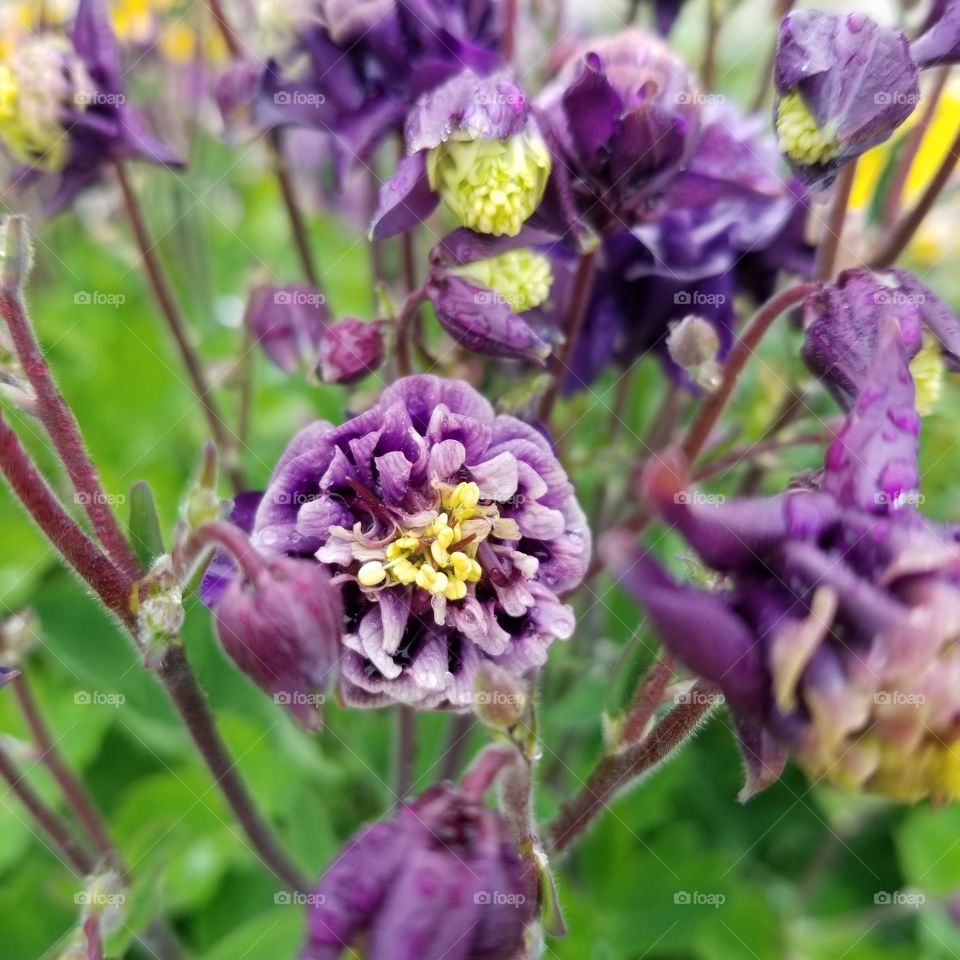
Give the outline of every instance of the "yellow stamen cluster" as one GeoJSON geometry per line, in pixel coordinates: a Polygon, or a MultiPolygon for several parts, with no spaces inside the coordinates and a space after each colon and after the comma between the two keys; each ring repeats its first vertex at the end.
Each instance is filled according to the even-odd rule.
{"type": "Polygon", "coordinates": [[[807,107],[799,93],[795,91],[785,95],[780,101],[778,108],[776,126],[779,150],[799,165],[807,166],[830,161],[839,155],[840,148],[834,136],[819,128],[815,119],[807,107]]]}
{"type": "Polygon", "coordinates": [[[453,274],[463,277],[478,286],[490,289],[499,294],[515,313],[522,312],[539,306],[548,298],[553,281],[552,267],[548,257],[529,248],[520,248],[489,258],[472,262],[451,270],[453,274]]]}
{"type": "Polygon", "coordinates": [[[526,131],[501,140],[448,140],[429,152],[427,166],[429,181],[461,224],[478,232],[498,236],[516,236],[542,200],[551,168],[550,152],[542,136],[535,131],[526,131]]]}
{"type": "Polygon", "coordinates": [[[928,416],[936,409],[943,391],[944,376],[946,367],[939,343],[931,336],[925,334],[923,346],[910,363],[910,372],[913,378],[916,392],[915,406],[920,416],[928,416]]]}
{"type": "Polygon", "coordinates": [[[18,47],[11,57],[0,64],[0,138],[17,161],[48,171],[61,169],[68,156],[68,138],[63,124],[64,112],[68,110],[82,110],[92,98],[94,90],[86,71],[66,45],[52,39],[43,38],[18,47]]]}
{"type": "Polygon", "coordinates": [[[477,548],[490,531],[498,513],[495,507],[480,505],[480,490],[475,482],[461,482],[456,486],[442,489],[440,506],[442,511],[422,529],[404,531],[386,546],[383,559],[369,560],[362,564],[357,574],[358,582],[365,587],[404,585],[413,584],[435,596],[443,596],[450,601],[462,600],[466,595],[468,583],[479,581],[483,570],[475,557],[477,548]]]}

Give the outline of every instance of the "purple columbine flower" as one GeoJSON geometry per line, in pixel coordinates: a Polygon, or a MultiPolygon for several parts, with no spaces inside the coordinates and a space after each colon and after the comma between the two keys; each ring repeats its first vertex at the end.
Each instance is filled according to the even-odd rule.
{"type": "Polygon", "coordinates": [[[17,47],[0,68],[0,140],[15,160],[24,165],[16,180],[21,186],[48,175],[56,178],[56,186],[45,204],[51,214],[67,206],[80,191],[99,180],[106,165],[113,159],[141,159],[170,166],[182,166],[175,153],[150,135],[140,114],[128,105],[123,82],[121,51],[100,0],[80,0],[69,43],[53,34],[42,34],[17,47]]]}
{"type": "Polygon", "coordinates": [[[775,82],[778,96],[775,111],[779,147],[796,173],[807,185],[818,188],[829,186],[841,166],[889,138],[914,109],[920,98],[918,74],[906,36],[895,28],[881,26],[862,13],[843,14],[801,9],[788,13],[781,24],[775,64],[775,82]]]}
{"type": "Polygon", "coordinates": [[[384,358],[383,336],[379,324],[364,322],[354,317],[346,317],[328,326],[320,344],[319,369],[321,378],[325,383],[350,384],[357,382],[380,367],[384,358]]]}
{"type": "Polygon", "coordinates": [[[335,0],[316,0],[290,8],[280,6],[279,13],[291,20],[280,52],[268,62],[255,103],[256,121],[267,127],[294,125],[322,129],[333,134],[337,154],[365,159],[389,132],[400,130],[412,103],[465,68],[487,74],[500,64],[497,48],[504,25],[500,0],[379,0],[350,4],[335,0]]]}
{"type": "Polygon", "coordinates": [[[363,828],[349,841],[319,882],[309,914],[309,935],[300,960],[335,960],[362,941],[365,960],[512,960],[520,949],[526,924],[531,920],[535,909],[524,867],[503,818],[473,797],[449,785],[436,785],[415,800],[400,807],[392,817],[363,828]]]}
{"type": "Polygon", "coordinates": [[[551,349],[546,337],[550,326],[556,326],[552,313],[558,307],[552,246],[553,236],[526,228],[515,238],[491,238],[462,228],[448,235],[431,253],[431,271],[426,290],[440,324],[452,338],[467,349],[487,356],[543,363],[551,349]]]}
{"type": "Polygon", "coordinates": [[[628,227],[646,214],[650,203],[685,165],[696,146],[700,125],[700,99],[692,75],[684,63],[657,38],[633,28],[612,36],[588,42],[571,57],[538,102],[560,147],[565,173],[569,177],[583,217],[602,233],[628,227]]]}
{"type": "Polygon", "coordinates": [[[400,162],[396,175],[383,186],[371,229],[372,238],[382,238],[414,226],[432,213],[441,199],[458,223],[475,231],[496,236],[515,237],[537,209],[545,193],[553,161],[526,93],[505,73],[484,77],[467,69],[419,100],[407,118],[405,133],[407,156],[400,162]]]}
{"type": "MultiPolygon", "coordinates": [[[[604,544],[607,560],[656,625],[665,643],[693,670],[720,685],[735,716],[749,773],[746,797],[778,777],[788,750],[812,776],[848,788],[909,800],[960,796],[960,647],[960,549],[955,532],[924,517],[919,510],[917,455],[920,421],[910,369],[910,338],[894,314],[882,313],[867,371],[859,378],[848,417],[827,452],[823,473],[801,489],[768,498],[705,504],[685,490],[682,473],[659,464],[647,475],[647,492],[664,517],[677,527],[707,566],[725,576],[724,585],[711,591],[677,583],[649,557],[636,554],[631,539],[619,534],[604,544]]],[[[851,341],[861,332],[847,324],[851,341]]]]}
{"type": "Polygon", "coordinates": [[[489,659],[517,677],[537,670],[555,639],[570,637],[574,624],[572,612],[557,597],[580,583],[589,561],[591,537],[571,484],[542,433],[515,418],[494,413],[489,403],[467,384],[414,375],[389,386],[375,407],[337,427],[319,421],[297,434],[276,468],[255,517],[253,542],[264,555],[315,557],[342,585],[346,606],[341,690],[347,702],[367,707],[400,701],[423,708],[466,708],[472,703],[474,676],[480,664],[489,659]]]}
{"type": "Polygon", "coordinates": [[[229,580],[218,599],[215,616],[216,633],[225,651],[236,665],[307,728],[316,730],[325,691],[335,685],[339,657],[342,617],[339,590],[331,584],[329,575],[323,567],[306,560],[282,557],[266,562],[258,575],[252,577],[249,571],[239,572],[229,580]]]}
{"type": "Polygon", "coordinates": [[[592,298],[567,385],[571,390],[590,384],[612,360],[628,364],[646,351],[655,350],[668,362],[668,371],[690,387],[693,383],[667,357],[667,341],[672,325],[692,316],[708,321],[716,330],[721,360],[729,346],[735,317],[734,298],[745,293],[760,302],[770,296],[781,273],[810,274],[813,263],[812,249],[803,236],[808,197],[799,182],[779,175],[776,146],[759,117],[745,117],[727,105],[708,104],[703,113],[704,126],[697,147],[685,170],[667,186],[651,220],[606,236],[600,252],[592,298]]]}

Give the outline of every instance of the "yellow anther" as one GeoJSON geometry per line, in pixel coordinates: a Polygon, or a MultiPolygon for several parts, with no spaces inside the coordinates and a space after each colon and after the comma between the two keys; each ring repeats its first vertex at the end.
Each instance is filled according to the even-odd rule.
{"type": "Polygon", "coordinates": [[[915,406],[920,416],[927,416],[935,410],[942,395],[946,366],[940,344],[931,336],[925,335],[923,345],[909,365],[910,372],[913,378],[916,392],[915,406]]]}
{"type": "Polygon", "coordinates": [[[443,594],[448,584],[448,577],[444,573],[436,571],[430,564],[424,563],[418,572],[416,578],[416,585],[435,595],[443,594]]]}
{"type": "Polygon", "coordinates": [[[391,569],[392,574],[401,584],[411,584],[416,580],[418,571],[414,564],[408,560],[399,560],[391,569]]]}
{"type": "Polygon", "coordinates": [[[455,529],[448,526],[438,532],[436,541],[444,548],[448,547],[454,542],[455,534],[455,529]]]}
{"type": "Polygon", "coordinates": [[[471,572],[473,562],[469,556],[462,552],[458,551],[450,555],[450,561],[455,577],[459,580],[466,580],[471,572]]]}
{"type": "Polygon", "coordinates": [[[383,582],[387,578],[387,573],[382,563],[378,561],[368,561],[361,566],[356,577],[362,586],[375,586],[383,582]]]}
{"type": "Polygon", "coordinates": [[[438,567],[445,567],[449,561],[449,554],[438,537],[431,545],[430,552],[432,557],[438,567]]]}
{"type": "Polygon", "coordinates": [[[816,121],[798,92],[794,91],[785,95],[780,101],[777,112],[776,127],[779,150],[798,164],[806,166],[827,162],[839,156],[840,148],[833,134],[819,128],[816,121]]]}
{"type": "Polygon", "coordinates": [[[457,579],[449,581],[444,591],[444,594],[448,600],[453,601],[461,600],[466,595],[467,589],[466,585],[462,580],[457,579]]]}

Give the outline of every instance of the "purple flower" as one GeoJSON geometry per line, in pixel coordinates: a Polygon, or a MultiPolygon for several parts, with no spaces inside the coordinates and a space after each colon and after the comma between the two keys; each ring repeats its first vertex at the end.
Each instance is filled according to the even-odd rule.
{"type": "Polygon", "coordinates": [[[858,397],[875,360],[881,334],[886,318],[893,318],[898,325],[908,360],[917,362],[912,367],[918,394],[918,408],[925,412],[932,408],[939,394],[944,361],[955,369],[960,361],[960,328],[951,310],[931,291],[908,272],[896,268],[881,274],[856,268],[841,273],[836,283],[821,286],[804,304],[804,325],[806,332],[803,354],[807,364],[845,408],[850,408],[858,397]]]}
{"type": "Polygon", "coordinates": [[[589,561],[590,533],[571,484],[542,433],[513,417],[495,415],[489,403],[466,384],[427,376],[403,378],[385,391],[376,406],[338,427],[319,421],[297,434],[276,468],[255,518],[253,543],[267,556],[313,556],[343,585],[346,619],[341,690],[348,703],[372,706],[398,701],[424,708],[470,706],[476,668],[487,659],[519,677],[542,665],[553,640],[571,635],[574,616],[557,597],[579,584],[589,561]]]}
{"type": "Polygon", "coordinates": [[[405,133],[407,154],[394,177],[383,186],[371,229],[372,238],[382,238],[414,226],[431,214],[441,199],[458,222],[475,231],[496,236],[515,237],[537,209],[545,193],[552,165],[551,156],[526,94],[505,72],[484,78],[467,69],[419,100],[407,118],[405,133]]]}
{"type": "Polygon", "coordinates": [[[25,165],[16,180],[19,186],[47,176],[56,177],[56,184],[46,202],[48,212],[56,212],[71,202],[78,192],[99,180],[107,163],[116,159],[140,159],[171,166],[182,165],[175,153],[150,135],[139,113],[127,104],[123,81],[121,53],[100,0],[80,0],[69,45],[50,35],[40,35],[17,48],[0,70],[3,104],[0,108],[0,138],[15,160],[25,165]]]}
{"type": "Polygon", "coordinates": [[[306,727],[317,729],[324,691],[333,686],[336,679],[342,618],[340,596],[323,567],[306,560],[283,558],[272,559],[255,579],[241,572],[233,577],[220,596],[216,607],[215,628],[224,650],[239,668],[306,727]]]}
{"type": "Polygon", "coordinates": [[[503,25],[500,0],[379,0],[350,4],[335,0],[316,0],[308,6],[301,22],[293,24],[282,51],[268,62],[255,105],[256,118],[263,126],[294,125],[326,129],[334,135],[338,154],[365,159],[390,132],[400,129],[410,107],[418,98],[466,68],[486,74],[499,64],[497,49],[503,25]]]}
{"type": "Polygon", "coordinates": [[[777,95],[776,124],[780,148],[796,173],[809,185],[817,188],[829,186],[840,167],[886,139],[910,115],[919,100],[918,72],[906,37],[898,29],[880,26],[864,14],[841,14],[801,9],[790,13],[782,20],[775,64],[775,76],[777,95]]]}
{"type": "Polygon", "coordinates": [[[570,179],[583,217],[602,233],[627,227],[647,213],[648,206],[686,164],[696,145],[700,126],[700,100],[690,71],[661,41],[636,29],[629,29],[613,36],[587,43],[572,56],[538,102],[559,145],[566,174],[570,179]]]}
{"type": "Polygon", "coordinates": [[[310,371],[316,366],[322,341],[330,319],[325,296],[310,286],[302,285],[261,285],[252,290],[248,306],[248,318],[255,336],[270,360],[280,369],[289,374],[302,370],[310,371]]]}
{"type": "Polygon", "coordinates": [[[934,0],[927,21],[921,34],[911,45],[911,52],[919,68],[925,68],[940,65],[956,64],[960,59],[960,6],[952,0],[934,0]]]}
{"type": "Polygon", "coordinates": [[[516,238],[496,239],[463,229],[454,232],[437,245],[431,255],[431,269],[427,292],[441,326],[463,347],[486,356],[543,362],[551,351],[541,329],[551,322],[544,314],[554,305],[554,271],[548,245],[552,239],[549,235],[525,228],[516,238]]]}
{"type": "Polygon", "coordinates": [[[656,465],[647,479],[647,494],[711,569],[725,576],[725,586],[711,591],[677,583],[620,534],[604,544],[607,560],[656,624],[666,645],[693,670],[720,685],[735,716],[749,772],[746,796],[776,779],[788,750],[811,775],[845,787],[910,800],[960,796],[960,696],[960,655],[955,640],[960,621],[960,547],[953,532],[925,518],[918,509],[917,439],[919,424],[907,342],[896,316],[883,315],[866,373],[859,380],[847,419],[828,450],[822,476],[811,486],[769,498],[705,504],[684,490],[683,471],[656,465]]]}
{"type": "Polygon", "coordinates": [[[309,935],[300,960],[335,960],[361,941],[366,960],[513,960],[521,946],[524,929],[535,907],[521,860],[500,815],[450,785],[436,785],[415,800],[400,807],[392,817],[361,829],[347,844],[319,882],[309,914],[309,935]]]}
{"type": "Polygon", "coordinates": [[[352,384],[380,367],[384,358],[384,347],[382,335],[378,324],[366,323],[354,317],[346,317],[328,327],[320,343],[319,364],[321,378],[327,383],[352,384]]]}

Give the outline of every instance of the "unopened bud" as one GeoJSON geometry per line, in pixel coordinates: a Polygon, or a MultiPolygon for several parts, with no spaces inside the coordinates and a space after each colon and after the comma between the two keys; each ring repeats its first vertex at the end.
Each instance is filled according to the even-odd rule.
{"type": "Polygon", "coordinates": [[[508,729],[516,725],[525,712],[528,701],[528,688],[524,683],[492,663],[483,663],[477,671],[474,687],[474,701],[476,714],[481,721],[488,726],[500,729],[508,729]]]}
{"type": "Polygon", "coordinates": [[[383,338],[379,326],[374,323],[366,323],[352,317],[346,317],[328,328],[321,341],[319,353],[319,368],[322,379],[326,383],[349,384],[356,382],[380,366],[384,356],[383,338]]]}
{"type": "Polygon", "coordinates": [[[40,641],[39,623],[35,613],[28,609],[12,615],[0,624],[0,667],[15,668],[22,664],[29,653],[40,641]]]}
{"type": "Polygon", "coordinates": [[[141,642],[145,650],[150,651],[164,645],[179,634],[184,621],[181,584],[175,574],[170,556],[165,554],[157,560],[150,572],[140,584],[135,600],[135,611],[139,622],[141,642]]]}
{"type": "Polygon", "coordinates": [[[719,338],[714,326],[707,320],[697,315],[689,315],[671,325],[667,340],[667,349],[672,360],[685,371],[699,367],[715,359],[719,346],[719,338]]]}
{"type": "Polygon", "coordinates": [[[218,520],[222,512],[223,504],[217,492],[218,466],[218,452],[214,444],[208,443],[204,446],[202,463],[198,477],[189,491],[183,506],[183,518],[189,530],[195,530],[208,523],[218,520]]]}

